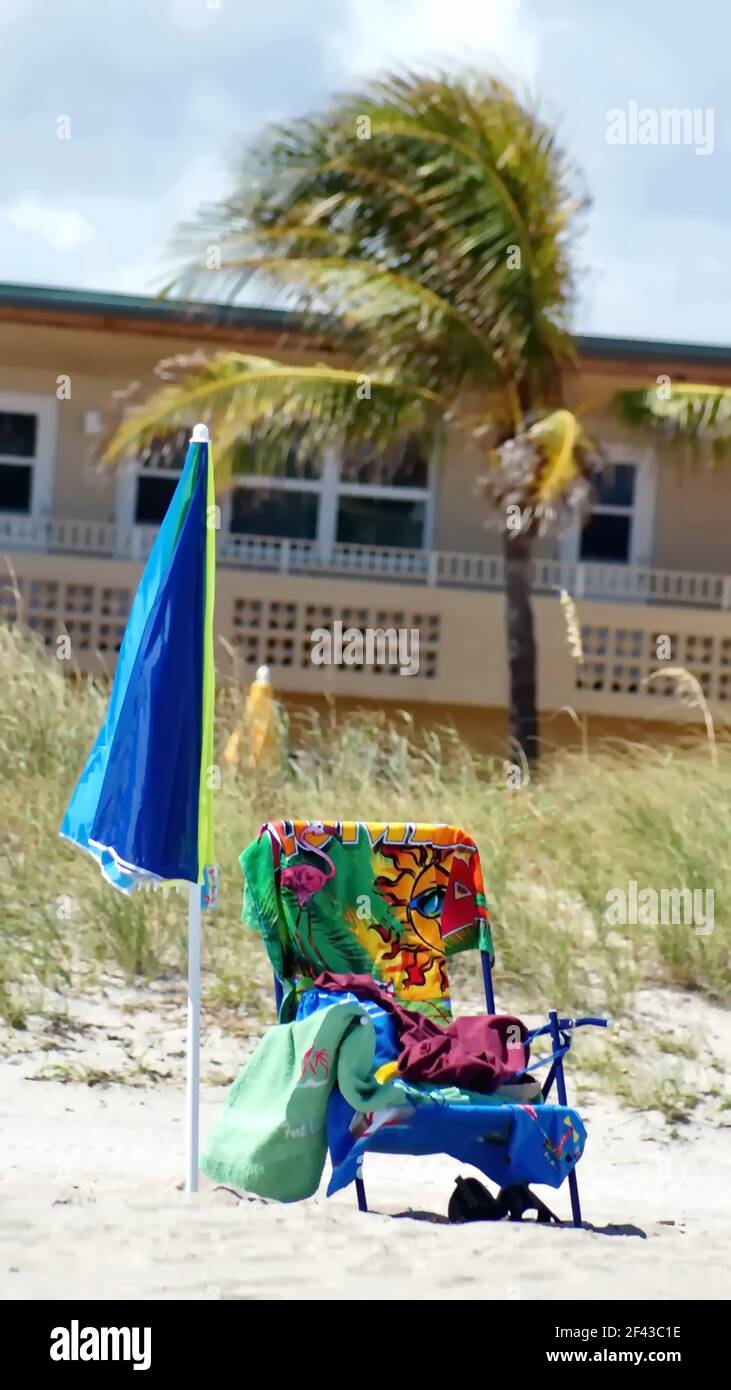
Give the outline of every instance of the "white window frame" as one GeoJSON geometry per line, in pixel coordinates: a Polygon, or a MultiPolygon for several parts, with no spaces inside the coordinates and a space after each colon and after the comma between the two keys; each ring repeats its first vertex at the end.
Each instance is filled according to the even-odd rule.
{"type": "MultiPolygon", "coordinates": [[[[55,396],[20,392],[0,391],[0,411],[7,413],[33,414],[37,417],[36,448],[35,456],[31,459],[8,455],[0,455],[0,462],[15,465],[31,467],[31,486],[28,512],[16,514],[37,518],[48,518],[52,515],[55,472],[58,414],[58,401],[55,396]]],[[[7,515],[17,515],[8,511],[7,515]]]]}
{"type": "MultiPolygon", "coordinates": [[[[287,478],[276,475],[247,474],[236,479],[234,485],[237,489],[261,487],[274,490],[317,493],[320,497],[316,540],[321,550],[328,550],[336,544],[338,511],[340,498],[348,496],[387,501],[417,501],[425,505],[422,549],[426,551],[432,547],[435,519],[435,496],[436,458],[433,450],[428,460],[427,485],[421,488],[384,484],[352,483],[342,482],[340,476],[342,453],[341,448],[331,447],[324,451],[321,475],[316,479],[287,478]]],[[[227,534],[230,530],[231,504],[229,492],[222,505],[222,531],[227,534]]]]}
{"type": "MultiPolygon", "coordinates": [[[[253,490],[259,489],[314,493],[319,495],[323,493],[323,477],[315,479],[293,478],[276,475],[256,474],[238,476],[233,482],[231,489],[225,494],[221,504],[221,530],[224,535],[231,535],[232,498],[234,490],[246,489],[253,490]]],[[[321,503],[318,514],[318,533],[322,516],[323,508],[321,503]]],[[[319,540],[319,534],[314,538],[319,540]]]]}
{"type": "Polygon", "coordinates": [[[115,557],[144,560],[149,552],[151,540],[159,526],[154,523],[136,522],[135,517],[138,480],[143,477],[172,478],[177,484],[183,469],[157,468],[147,468],[140,466],[135,455],[130,455],[117,470],[114,509],[114,517],[117,534],[115,557]]]}
{"type": "Polygon", "coordinates": [[[336,535],[337,524],[338,504],[341,497],[360,497],[376,500],[405,502],[412,501],[424,504],[423,536],[421,549],[427,551],[432,548],[434,525],[434,488],[436,468],[433,450],[427,462],[427,483],[425,487],[402,487],[385,484],[363,484],[343,483],[338,480],[336,492],[336,503],[334,511],[334,531],[336,535]]]}
{"type": "Polygon", "coordinates": [[[579,561],[582,526],[574,526],[562,536],[560,543],[560,557],[563,562],[602,566],[650,567],[652,563],[653,554],[657,470],[655,453],[652,447],[641,449],[621,444],[602,445],[604,456],[609,464],[631,463],[636,469],[633,503],[631,507],[601,504],[596,510],[603,514],[629,514],[631,519],[629,553],[626,561],[592,560],[579,561]]]}
{"type": "MultiPolygon", "coordinates": [[[[354,496],[387,501],[415,501],[424,503],[423,551],[428,551],[432,547],[435,522],[436,451],[432,450],[428,461],[427,482],[424,488],[394,486],[386,484],[344,483],[340,481],[341,448],[331,446],[323,451],[322,469],[319,478],[303,478],[254,473],[238,476],[221,501],[221,535],[231,535],[232,497],[234,489],[262,489],[314,493],[320,496],[317,531],[314,539],[324,553],[336,545],[338,506],[341,496],[354,496]]],[[[143,468],[131,457],[118,472],[115,502],[115,518],[118,525],[145,529],[141,523],[135,523],[135,503],[138,477],[180,477],[179,472],[169,469],[143,468]]]]}
{"type": "Polygon", "coordinates": [[[136,460],[132,457],[125,460],[116,472],[116,485],[114,511],[115,523],[121,527],[131,527],[135,524],[134,520],[137,478],[142,471],[138,466],[136,460]]]}

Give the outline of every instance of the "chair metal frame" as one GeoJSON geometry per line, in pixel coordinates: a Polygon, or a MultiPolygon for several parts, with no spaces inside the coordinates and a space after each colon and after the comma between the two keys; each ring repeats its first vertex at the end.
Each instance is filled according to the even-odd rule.
{"type": "MultiPolygon", "coordinates": [[[[555,1083],[559,1105],[568,1105],[563,1062],[564,1057],[570,1050],[574,1028],[585,1026],[608,1027],[610,1020],[594,1016],[584,1016],[574,1019],[559,1016],[557,1010],[551,1009],[548,1013],[548,1022],[530,1032],[525,1041],[530,1044],[537,1037],[549,1035],[552,1045],[552,1052],[531,1065],[530,1070],[550,1062],[550,1069],[542,1090],[543,1102],[547,1100],[551,1090],[555,1083]]],[[[496,1013],[491,961],[489,952],[480,950],[486,1011],[490,1016],[496,1013]]],[[[577,1229],[583,1225],[576,1170],[572,1169],[568,1178],[573,1224],[577,1229]]],[[[364,1181],[362,1175],[355,1178],[356,1195],[358,1207],[361,1212],[368,1213],[368,1207],[364,1181]]],[[[282,985],[275,973],[274,978],[275,1007],[278,1019],[283,995],[282,985]]]]}

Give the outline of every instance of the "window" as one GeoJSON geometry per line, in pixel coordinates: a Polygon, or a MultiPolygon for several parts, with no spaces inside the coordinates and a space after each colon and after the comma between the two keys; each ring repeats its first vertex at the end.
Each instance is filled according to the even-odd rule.
{"type": "Polygon", "coordinates": [[[339,500],[338,511],[337,540],[343,543],[412,548],[422,548],[424,532],[425,506],[423,502],[402,501],[385,498],[344,496],[339,500]]]}
{"type": "Polygon", "coordinates": [[[335,538],[343,543],[418,549],[426,545],[430,495],[428,458],[415,439],[409,438],[377,452],[369,445],[346,448],[337,481],[336,523],[335,538]]]}
{"type": "Polygon", "coordinates": [[[142,475],[138,476],[134,519],[136,524],[160,524],[172,498],[179,476],[142,475]]]}
{"type": "MultiPolygon", "coordinates": [[[[334,543],[419,549],[427,544],[431,509],[430,463],[424,451],[411,439],[378,451],[364,444],[306,455],[295,439],[278,468],[264,475],[256,470],[250,447],[244,447],[234,465],[234,482],[230,494],[222,500],[222,529],[238,535],[317,541],[326,547],[334,543]]],[[[117,521],[135,525],[158,525],[164,517],[185,460],[190,429],[160,435],[141,451],[136,461],[120,474],[117,508],[117,521]]]]}
{"type": "Polygon", "coordinates": [[[343,484],[373,485],[426,489],[428,485],[428,462],[417,441],[410,438],[406,442],[389,446],[378,453],[368,444],[347,448],[343,458],[339,478],[343,484]]]}
{"type": "Polygon", "coordinates": [[[590,589],[583,588],[584,596],[602,597],[603,586],[614,583],[609,572],[602,578],[602,566],[647,566],[652,565],[656,475],[655,457],[652,448],[628,451],[624,444],[604,444],[603,449],[607,462],[604,476],[597,480],[595,502],[590,516],[584,527],[574,527],[561,538],[560,556],[565,562],[587,564],[591,573],[580,582],[590,584],[590,589]]]}
{"type": "Polygon", "coordinates": [[[231,500],[230,530],[235,533],[248,534],[265,537],[314,539],[317,534],[319,499],[317,492],[303,492],[282,487],[236,487],[231,500]]]}
{"type": "Polygon", "coordinates": [[[323,460],[315,455],[306,455],[295,441],[287,451],[279,467],[269,474],[257,472],[252,448],[248,446],[243,450],[238,464],[234,463],[235,484],[229,504],[229,529],[234,533],[286,539],[316,539],[318,535],[323,487],[323,460]]]}
{"type": "Polygon", "coordinates": [[[241,534],[318,540],[322,546],[336,543],[421,549],[427,542],[430,501],[429,461],[414,439],[377,451],[368,445],[349,446],[343,451],[325,450],[320,457],[300,458],[295,445],[289,453],[281,472],[269,477],[241,473],[237,479],[230,505],[230,530],[241,534]]]}
{"type": "Polygon", "coordinates": [[[0,397],[0,511],[26,515],[41,514],[49,510],[56,402],[53,398],[1,392],[0,397]]]}
{"type": "Polygon", "coordinates": [[[152,439],[140,452],[137,463],[133,504],[133,521],[139,525],[160,525],[171,500],[185,461],[189,439],[189,430],[180,430],[161,434],[152,439]]]}
{"type": "Polygon", "coordinates": [[[629,463],[615,463],[599,481],[597,487],[597,497],[590,519],[581,532],[578,557],[583,561],[615,562],[628,563],[631,552],[631,540],[636,480],[636,465],[629,463]]]}
{"type": "MultiPolygon", "coordinates": [[[[289,447],[284,458],[274,471],[277,479],[314,481],[322,476],[322,459],[315,454],[305,453],[296,438],[294,443],[289,447]]],[[[233,464],[233,473],[243,481],[258,474],[255,446],[245,445],[237,454],[233,464]]]]}
{"type": "Polygon", "coordinates": [[[4,411],[0,417],[0,454],[4,456],[20,457],[26,459],[32,459],[35,455],[37,431],[37,417],[33,414],[4,411]]]}

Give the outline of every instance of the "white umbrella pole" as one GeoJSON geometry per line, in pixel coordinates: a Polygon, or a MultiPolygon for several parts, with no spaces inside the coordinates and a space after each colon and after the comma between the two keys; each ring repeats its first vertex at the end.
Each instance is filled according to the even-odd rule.
{"type": "Polygon", "coordinates": [[[199,1149],[200,1032],[200,973],[201,951],[201,886],[190,884],[188,902],[188,983],[186,1126],[186,1192],[198,1191],[199,1149]]]}
{"type": "MultiPolygon", "coordinates": [[[[200,984],[201,962],[201,886],[190,884],[188,902],[188,989],[186,1119],[186,1191],[192,1193],[198,1191],[199,1165],[199,1102],[200,1080],[200,984]]],[[[205,424],[197,423],[192,432],[191,443],[209,443],[209,431],[205,424]]]]}

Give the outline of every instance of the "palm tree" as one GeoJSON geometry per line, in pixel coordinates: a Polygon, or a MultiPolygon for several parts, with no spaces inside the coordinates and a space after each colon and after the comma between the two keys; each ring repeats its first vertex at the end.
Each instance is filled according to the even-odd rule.
{"type": "Polygon", "coordinates": [[[456,77],[407,74],[386,77],[316,116],[271,129],[251,153],[232,198],[204,212],[178,243],[189,259],[174,284],[177,292],[234,301],[250,290],[298,309],[328,343],[330,361],[304,366],[226,352],[170,382],[118,429],[106,453],[112,459],[166,426],[208,418],[215,432],[217,454],[242,467],[242,444],[256,444],[257,467],[268,469],[293,430],[314,446],[334,438],[387,443],[402,435],[432,436],[447,425],[480,442],[486,458],[485,491],[502,518],[510,680],[510,735],[529,761],[537,759],[536,655],[531,596],[531,558],[534,538],[587,506],[596,457],[573,415],[561,408],[561,376],[573,359],[568,325],[573,293],[569,242],[585,200],[575,192],[575,176],[547,123],[509,87],[488,75],[471,72],[456,77]]]}

